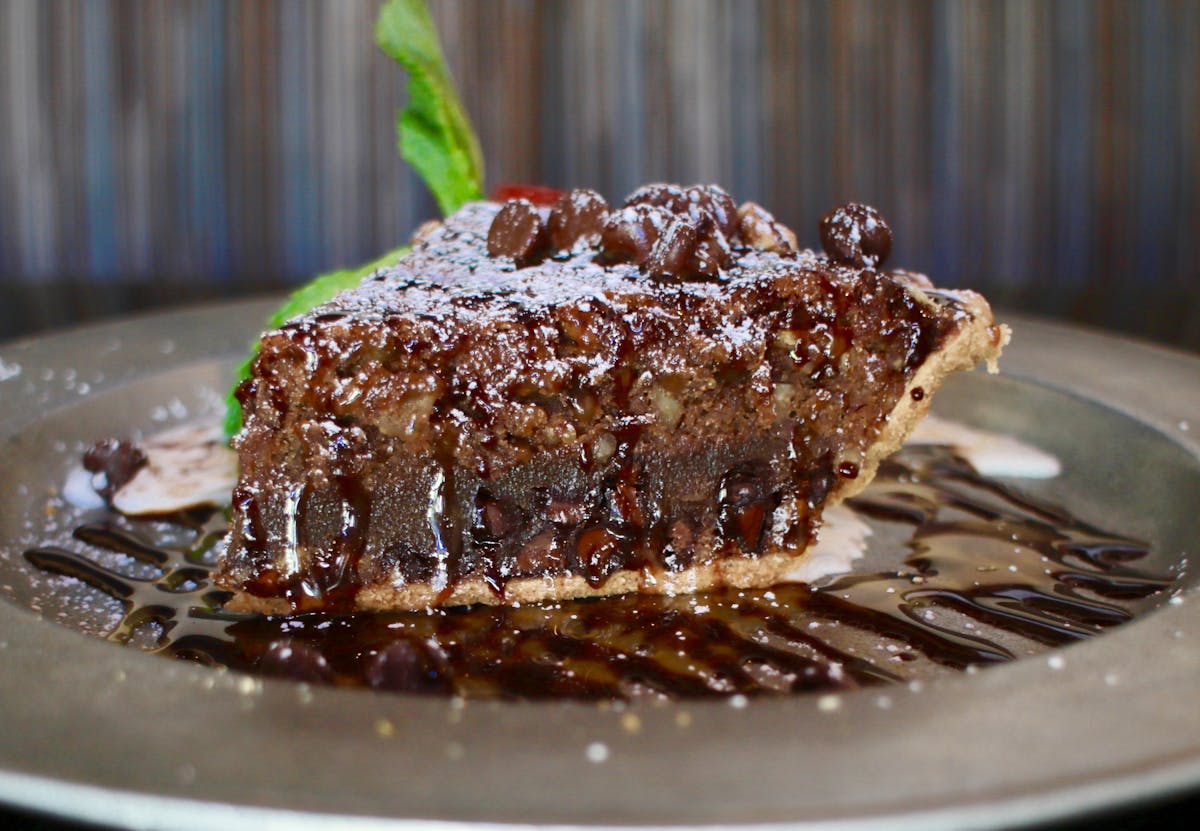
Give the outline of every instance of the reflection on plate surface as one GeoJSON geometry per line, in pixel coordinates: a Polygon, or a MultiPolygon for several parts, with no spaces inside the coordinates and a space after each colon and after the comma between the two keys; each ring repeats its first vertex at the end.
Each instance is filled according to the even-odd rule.
{"type": "Polygon", "coordinates": [[[71,537],[86,553],[47,544],[24,552],[29,563],[45,572],[75,578],[123,605],[124,616],[107,638],[127,643],[139,637],[161,654],[292,680],[418,693],[482,697],[622,700],[649,696],[675,698],[846,690],[872,684],[923,679],[937,666],[963,669],[998,663],[1093,636],[1133,618],[1132,603],[1169,588],[1173,580],[1139,571],[1136,562],[1150,553],[1146,545],[1087,525],[1056,506],[1025,498],[1016,490],[981,475],[944,447],[910,448],[884,464],[872,485],[850,505],[857,512],[912,529],[901,550],[883,551],[899,568],[839,577],[815,589],[803,584],[781,584],[769,590],[726,590],[681,597],[633,596],[547,604],[344,616],[246,617],[221,613],[224,594],[211,588],[208,573],[225,532],[224,517],[214,509],[180,514],[162,522],[129,521],[110,511],[75,528],[71,537]],[[124,570],[106,567],[88,555],[97,551],[128,558],[124,570]],[[152,576],[131,576],[127,569],[136,563],[156,567],[152,576]],[[166,541],[154,541],[154,526],[168,524],[166,541]]]}

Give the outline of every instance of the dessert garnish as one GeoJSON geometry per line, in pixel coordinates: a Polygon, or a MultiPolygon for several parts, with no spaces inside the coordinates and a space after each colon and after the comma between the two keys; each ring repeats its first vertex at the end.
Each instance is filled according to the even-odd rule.
{"type": "MultiPolygon", "coordinates": [[[[479,142],[461,102],[445,60],[431,15],[423,0],[389,0],[381,10],[374,30],[377,45],[408,72],[408,104],[398,117],[397,132],[401,155],[418,173],[445,214],[451,213],[467,201],[483,196],[484,165],[479,142]]],[[[320,276],[298,289],[272,316],[268,324],[274,328],[330,299],[339,292],[353,287],[382,266],[393,263],[408,248],[403,245],[362,266],[334,271],[320,276]]],[[[242,416],[238,400],[230,393],[224,431],[231,437],[241,426],[242,416]]],[[[239,381],[247,377],[253,354],[237,370],[239,381]]]]}

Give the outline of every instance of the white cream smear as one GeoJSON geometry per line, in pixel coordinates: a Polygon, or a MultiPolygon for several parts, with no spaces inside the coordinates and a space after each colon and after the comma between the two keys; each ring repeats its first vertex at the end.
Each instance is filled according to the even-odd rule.
{"type": "Polygon", "coordinates": [[[1061,474],[1061,464],[1056,457],[1038,448],[1007,435],[975,428],[930,414],[920,421],[906,443],[912,445],[945,445],[951,447],[980,473],[987,476],[1041,479],[1053,478],[1061,474]]]}
{"type": "MultiPolygon", "coordinates": [[[[172,428],[138,441],[137,445],[147,457],[147,462],[130,481],[118,489],[113,499],[113,507],[125,515],[138,516],[166,514],[202,505],[227,505],[237,479],[237,458],[218,423],[191,423],[172,428]]],[[[95,508],[104,505],[95,488],[96,475],[79,467],[71,471],[63,488],[63,497],[71,504],[81,508],[95,508]]]]}
{"type": "MultiPolygon", "coordinates": [[[[1061,464],[1055,456],[1010,436],[976,428],[929,414],[920,422],[905,444],[912,445],[942,445],[950,447],[983,475],[1016,478],[1047,479],[1061,474],[1061,464]]],[[[813,583],[830,576],[850,572],[854,562],[865,555],[867,538],[872,533],[868,524],[848,506],[838,505],[825,510],[817,541],[809,548],[804,560],[787,578],[791,580],[813,583]]]]}
{"type": "MultiPolygon", "coordinates": [[[[131,480],[116,492],[112,506],[129,516],[160,515],[204,504],[227,505],[237,478],[237,460],[218,424],[192,423],[170,429],[137,442],[149,461],[131,480]]],[[[1055,456],[1010,436],[971,427],[930,414],[918,424],[907,444],[950,446],[983,475],[1043,479],[1060,475],[1061,465],[1055,456]]],[[[836,505],[825,511],[818,537],[801,564],[787,578],[810,583],[852,570],[853,563],[864,556],[867,539],[872,533],[868,524],[848,506],[836,505]]],[[[104,504],[93,487],[93,475],[80,467],[70,473],[62,493],[69,503],[81,508],[97,508],[104,504]]]]}
{"type": "Polygon", "coordinates": [[[118,490],[113,499],[113,507],[128,515],[160,514],[206,504],[227,505],[237,480],[237,455],[230,447],[220,425],[199,423],[180,426],[154,435],[139,443],[148,460],[147,464],[126,484],[118,490]]]}
{"type": "Polygon", "coordinates": [[[97,509],[104,506],[104,500],[97,491],[97,487],[103,484],[97,481],[97,475],[88,471],[81,466],[76,466],[70,470],[61,489],[61,496],[68,504],[77,508],[87,510],[97,509]]]}
{"type": "Polygon", "coordinates": [[[798,566],[786,575],[787,581],[814,583],[830,576],[850,571],[854,562],[864,556],[866,549],[866,542],[872,531],[868,524],[848,506],[840,504],[827,509],[823,515],[816,542],[810,545],[804,558],[798,566]]]}

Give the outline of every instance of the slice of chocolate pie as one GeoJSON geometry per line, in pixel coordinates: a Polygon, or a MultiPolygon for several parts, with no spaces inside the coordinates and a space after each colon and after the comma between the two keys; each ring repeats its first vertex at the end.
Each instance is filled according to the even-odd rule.
{"type": "Polygon", "coordinates": [[[593,191],[573,191],[549,208],[521,200],[473,204],[419,233],[410,254],[334,300],[264,336],[251,378],[238,390],[246,424],[236,440],[241,469],[233,503],[233,531],[217,582],[236,593],[228,608],[264,612],[414,608],[443,604],[524,602],[629,592],[678,593],[719,585],[762,586],[787,578],[818,531],[822,509],[861,490],[928,407],[931,395],[949,372],[996,360],[1007,335],[978,294],[937,290],[921,275],[883,270],[892,234],[875,210],[856,204],[838,208],[821,221],[822,254],[797,249],[794,234],[755,204],[736,205],[720,188],[650,185],[613,210],[593,191]]]}

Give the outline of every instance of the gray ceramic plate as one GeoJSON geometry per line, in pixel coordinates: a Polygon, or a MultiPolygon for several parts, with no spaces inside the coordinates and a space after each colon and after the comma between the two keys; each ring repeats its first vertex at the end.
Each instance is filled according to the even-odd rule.
{"type": "MultiPolygon", "coordinates": [[[[974,674],[942,677],[918,689],[880,688],[830,697],[799,696],[753,701],[741,709],[721,702],[638,707],[636,731],[626,713],[595,705],[443,701],[252,680],[113,646],[57,624],[52,608],[37,613],[11,588],[0,606],[0,801],[77,819],[144,827],[316,827],[334,816],[353,827],[515,824],[613,826],[810,824],[828,827],[984,827],[1070,816],[1200,785],[1200,604],[1189,589],[1128,625],[1086,643],[974,674]]],[[[1157,567],[1177,567],[1200,546],[1200,359],[1113,338],[1019,318],[1001,379],[969,375],[948,386],[937,407],[944,415],[1013,433],[1060,455],[1066,472],[1044,491],[1080,514],[1155,543],[1157,567]]],[[[148,317],[0,348],[0,587],[20,582],[21,550],[57,521],[44,511],[47,489],[57,484],[81,441],[215,408],[229,368],[266,313],[267,303],[247,303],[148,317]]]]}

